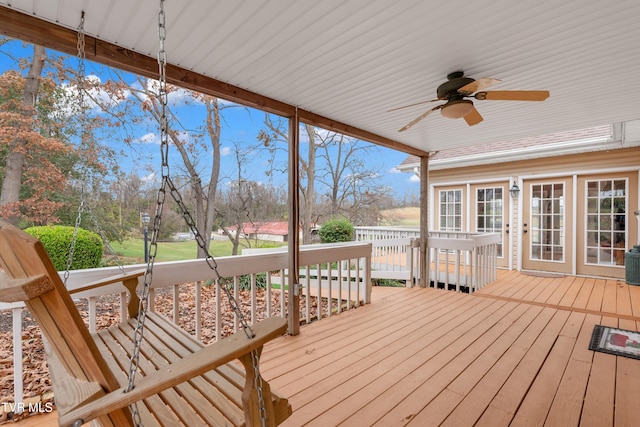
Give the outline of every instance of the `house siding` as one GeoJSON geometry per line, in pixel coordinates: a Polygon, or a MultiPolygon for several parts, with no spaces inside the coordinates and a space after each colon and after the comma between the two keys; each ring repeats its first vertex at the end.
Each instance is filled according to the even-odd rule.
{"type": "MultiPolygon", "coordinates": [[[[584,233],[584,214],[582,183],[586,179],[609,177],[627,177],[629,183],[627,212],[628,246],[633,246],[638,240],[638,222],[632,213],[640,208],[638,204],[639,195],[638,182],[640,171],[640,146],[576,154],[551,156],[533,159],[481,165],[431,170],[429,174],[430,226],[438,230],[438,194],[441,189],[463,188],[466,193],[475,184],[503,182],[509,188],[515,180],[521,188],[520,198],[525,197],[524,186],[533,182],[556,178],[567,183],[569,194],[577,193],[569,199],[567,195],[567,203],[571,203],[574,210],[571,217],[567,217],[565,227],[571,227],[572,247],[570,253],[577,253],[579,257],[573,256],[571,271],[575,274],[597,275],[624,278],[624,270],[622,266],[591,269],[580,266],[583,250],[576,246],[585,244],[580,236],[584,233]]],[[[510,245],[510,268],[522,269],[523,245],[522,225],[528,222],[529,213],[524,211],[522,202],[507,195],[504,208],[509,210],[504,218],[505,222],[511,225],[510,234],[503,234],[505,243],[510,245]]],[[[465,210],[469,213],[474,197],[470,192],[465,210]]],[[[464,221],[467,227],[466,231],[473,231],[473,218],[464,221]]]]}
{"type": "Polygon", "coordinates": [[[597,171],[618,170],[624,168],[640,170],[640,147],[633,147],[616,150],[599,151],[572,155],[556,156],[502,163],[495,163],[488,165],[475,166],[446,169],[432,169],[429,174],[430,184],[464,182],[471,182],[487,180],[494,180],[498,177],[540,176],[557,174],[569,175],[586,171],[597,171]]]}

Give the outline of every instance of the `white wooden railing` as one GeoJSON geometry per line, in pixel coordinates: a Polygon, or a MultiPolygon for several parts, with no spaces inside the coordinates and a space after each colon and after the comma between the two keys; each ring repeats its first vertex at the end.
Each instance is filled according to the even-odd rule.
{"type": "Polygon", "coordinates": [[[372,241],[388,239],[407,238],[416,238],[420,237],[420,232],[418,227],[398,227],[376,226],[359,226],[355,228],[355,241],[372,241]]]}
{"type": "MultiPolygon", "coordinates": [[[[427,276],[431,285],[459,291],[463,289],[472,292],[485,286],[496,279],[497,271],[497,249],[501,236],[497,233],[478,233],[434,231],[429,233],[427,248],[428,246],[427,266],[429,270],[427,276]]],[[[420,276],[419,267],[419,257],[420,237],[418,228],[402,227],[355,227],[356,240],[372,243],[372,278],[404,280],[407,286],[413,286],[420,276]]]]}
{"type": "MultiPolygon", "coordinates": [[[[300,248],[300,283],[294,286],[289,282],[287,250],[231,257],[221,257],[216,259],[220,275],[233,281],[232,294],[241,306],[250,306],[247,320],[250,324],[272,315],[287,316],[287,296],[290,289],[299,292],[302,300],[300,318],[303,323],[318,320],[370,302],[371,294],[370,270],[372,247],[370,243],[344,245],[314,245],[300,248]],[[258,312],[256,286],[258,274],[264,274],[266,281],[265,298],[265,312],[258,312]],[[240,291],[241,277],[249,275],[251,290],[248,294],[240,291]],[[310,310],[313,305],[316,309],[315,313],[310,310]],[[317,304],[313,303],[312,298],[317,298],[317,304]]],[[[185,312],[180,305],[180,297],[186,288],[195,293],[194,328],[193,334],[200,339],[203,322],[203,308],[209,316],[215,316],[215,337],[223,337],[223,325],[220,292],[216,291],[214,301],[215,307],[202,307],[202,287],[215,276],[205,259],[173,262],[157,262],[154,266],[150,309],[154,311],[153,296],[159,290],[170,289],[173,295],[173,321],[184,323],[184,319],[177,319],[185,312]]],[[[0,303],[0,310],[11,310],[13,322],[14,400],[11,407],[21,407],[23,400],[23,388],[22,313],[24,308],[22,303],[0,303]]],[[[106,286],[72,294],[73,298],[88,305],[88,328],[94,333],[97,328],[96,323],[99,306],[99,297],[107,295],[120,295],[119,313],[109,313],[125,321],[127,314],[127,298],[121,283],[115,283],[106,286]]],[[[117,267],[71,271],[66,286],[72,292],[85,284],[113,276],[121,272],[117,267]]],[[[139,270],[145,265],[131,265],[123,267],[127,272],[139,270]]],[[[234,317],[233,331],[237,331],[239,326],[238,319],[234,317]]]]}
{"type": "Polygon", "coordinates": [[[436,232],[431,232],[428,239],[428,251],[427,264],[429,268],[429,281],[435,286],[458,290],[465,287],[470,293],[481,288],[496,280],[497,275],[497,247],[501,240],[500,234],[496,233],[436,232]]]}

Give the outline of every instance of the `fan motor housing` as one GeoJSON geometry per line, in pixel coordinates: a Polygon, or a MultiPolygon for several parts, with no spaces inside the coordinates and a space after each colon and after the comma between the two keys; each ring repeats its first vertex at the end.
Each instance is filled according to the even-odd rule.
{"type": "Polygon", "coordinates": [[[438,99],[447,100],[454,98],[458,98],[462,99],[463,95],[458,93],[458,89],[459,89],[466,85],[475,81],[475,79],[467,77],[463,77],[461,74],[458,78],[458,73],[453,73],[448,76],[449,80],[437,87],[437,95],[438,99]]]}

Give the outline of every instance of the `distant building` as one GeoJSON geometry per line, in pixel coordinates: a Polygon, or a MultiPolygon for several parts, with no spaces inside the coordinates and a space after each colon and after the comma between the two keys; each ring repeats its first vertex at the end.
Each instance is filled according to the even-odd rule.
{"type": "MultiPolygon", "coordinates": [[[[287,242],[289,234],[288,226],[288,222],[281,221],[283,222],[247,222],[241,224],[241,238],[244,238],[254,240],[261,240],[277,242],[287,242]]],[[[235,226],[226,227],[226,230],[234,237],[238,230],[238,225],[233,225],[235,226]]],[[[302,231],[300,228],[300,236],[302,236],[302,231]]]]}

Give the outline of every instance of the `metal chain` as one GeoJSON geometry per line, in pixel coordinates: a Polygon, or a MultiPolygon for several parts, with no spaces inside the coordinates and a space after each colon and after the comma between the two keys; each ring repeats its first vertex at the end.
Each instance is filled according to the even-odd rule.
{"type": "MultiPolygon", "coordinates": [[[[165,48],[166,34],[166,24],[164,8],[164,0],[159,0],[158,25],[159,47],[157,58],[159,67],[159,78],[158,97],[161,104],[160,133],[161,158],[162,162],[161,171],[162,182],[158,191],[149,252],[149,258],[144,277],[144,284],[139,304],[138,316],[134,336],[134,346],[130,361],[128,385],[124,391],[131,391],[135,386],[135,378],[139,364],[140,349],[144,332],[144,325],[149,304],[149,298],[153,273],[153,267],[157,253],[157,241],[161,225],[161,216],[166,198],[166,193],[168,188],[173,199],[178,205],[185,221],[194,235],[198,245],[206,255],[206,262],[215,274],[215,279],[218,284],[221,278],[218,269],[217,263],[208,251],[203,237],[200,233],[179,192],[170,177],[168,159],[169,141],[168,116],[167,112],[168,96],[166,77],[167,56],[165,48]]],[[[258,367],[258,354],[255,349],[251,354],[259,403],[261,423],[266,427],[267,417],[262,386],[262,380],[258,367]]],[[[236,300],[227,287],[221,286],[238,318],[247,337],[252,339],[255,335],[243,314],[236,300]]],[[[137,426],[143,426],[137,403],[133,403],[130,407],[133,423],[137,426]]]]}
{"type": "MultiPolygon", "coordinates": [[[[135,386],[135,379],[139,365],[140,350],[144,333],[144,326],[149,303],[149,298],[153,274],[153,267],[157,253],[157,240],[161,224],[161,215],[166,197],[166,189],[169,175],[168,160],[168,135],[166,110],[168,96],[166,88],[166,52],[165,48],[166,32],[166,25],[164,7],[164,0],[159,0],[158,25],[159,48],[157,56],[159,75],[158,80],[159,84],[158,95],[161,103],[160,134],[161,145],[160,149],[162,162],[161,171],[162,178],[161,185],[158,191],[150,243],[147,265],[144,277],[144,284],[139,304],[138,314],[134,334],[134,345],[130,361],[128,383],[125,392],[132,390],[135,386]]],[[[137,401],[129,406],[135,427],[143,425],[137,401]]]]}
{"type": "MultiPolygon", "coordinates": [[[[77,89],[78,105],[80,109],[80,114],[84,114],[85,110],[84,101],[84,93],[85,59],[85,50],[84,27],[85,15],[83,10],[77,32],[77,50],[78,68],[77,89]]],[[[85,204],[85,196],[84,179],[81,185],[81,198],[75,223],[74,230],[68,255],[66,267],[64,274],[64,284],[66,285],[70,272],[75,250],[77,239],[79,229],[85,204]]],[[[85,124],[84,117],[81,115],[81,148],[84,144],[85,136],[85,124]]]]}
{"type": "MultiPolygon", "coordinates": [[[[81,201],[79,206],[74,228],[67,260],[66,268],[63,277],[63,282],[65,286],[69,277],[75,250],[77,238],[85,203],[84,196],[84,190],[82,190],[81,197],[81,201]]],[[[81,185],[84,187],[84,184],[81,185]]]]}
{"type": "Polygon", "coordinates": [[[259,359],[258,350],[252,350],[251,354],[252,362],[254,373],[254,385],[256,389],[258,394],[258,398],[260,414],[259,413],[262,427],[266,427],[267,423],[267,414],[266,407],[264,403],[263,388],[263,380],[260,374],[259,369],[259,359]]]}
{"type": "MultiPolygon", "coordinates": [[[[121,272],[125,275],[125,270],[123,265],[111,245],[109,240],[94,214],[86,198],[87,190],[86,188],[88,171],[86,167],[83,163],[81,175],[82,180],[81,185],[81,198],[75,223],[63,279],[65,286],[69,278],[77,242],[77,238],[82,219],[82,214],[88,212],[93,222],[95,228],[103,241],[111,260],[115,261],[121,272]]],[[[77,56],[78,60],[77,81],[77,102],[80,110],[81,124],[81,150],[86,149],[87,142],[85,97],[84,99],[86,70],[85,63],[86,56],[85,49],[84,25],[85,21],[85,12],[82,10],[77,35],[77,56]]]]}

